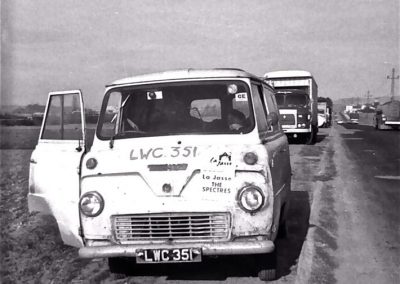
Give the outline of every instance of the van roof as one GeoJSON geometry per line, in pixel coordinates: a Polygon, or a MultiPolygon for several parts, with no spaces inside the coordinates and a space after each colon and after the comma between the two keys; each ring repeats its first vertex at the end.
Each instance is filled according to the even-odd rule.
{"type": "Polygon", "coordinates": [[[266,79],[277,78],[282,78],[301,77],[313,77],[311,73],[307,71],[299,70],[281,70],[283,71],[278,71],[268,72],[264,74],[264,78],[266,79]]]}
{"type": "Polygon", "coordinates": [[[180,80],[188,79],[211,78],[224,78],[228,77],[243,78],[250,78],[258,80],[261,79],[257,76],[247,72],[241,69],[229,68],[217,68],[213,69],[188,69],[174,70],[162,72],[139,75],[118,80],[113,82],[108,86],[129,84],[151,82],[157,81],[180,80]]]}

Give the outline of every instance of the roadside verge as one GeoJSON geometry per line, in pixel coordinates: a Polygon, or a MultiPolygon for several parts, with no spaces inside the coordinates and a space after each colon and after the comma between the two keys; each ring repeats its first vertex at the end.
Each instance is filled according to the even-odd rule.
{"type": "MultiPolygon", "coordinates": [[[[316,258],[317,242],[319,243],[318,238],[318,230],[321,231],[320,220],[323,209],[322,207],[323,201],[322,191],[325,189],[325,183],[329,178],[330,170],[328,161],[332,158],[332,154],[329,150],[332,142],[328,140],[328,143],[323,146],[321,155],[320,156],[320,160],[313,165],[315,172],[309,176],[310,180],[309,183],[310,187],[309,191],[312,195],[310,208],[309,225],[306,237],[305,239],[299,256],[297,272],[295,283],[301,284],[306,283],[312,283],[312,275],[313,263],[316,258]]],[[[330,128],[329,133],[330,134],[333,128],[330,128]]],[[[306,146],[309,147],[317,147],[315,146],[306,146]]]]}

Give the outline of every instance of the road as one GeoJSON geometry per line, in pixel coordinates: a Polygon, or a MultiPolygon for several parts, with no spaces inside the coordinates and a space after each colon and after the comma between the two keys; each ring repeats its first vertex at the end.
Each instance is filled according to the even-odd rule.
{"type": "MultiPolygon", "coordinates": [[[[400,131],[376,131],[370,126],[345,124],[332,130],[332,154],[333,164],[336,171],[330,171],[330,180],[323,184],[327,192],[322,194],[322,199],[326,199],[335,214],[330,216],[332,223],[321,226],[328,229],[325,233],[333,233],[328,236],[334,241],[336,236],[336,246],[327,262],[336,268],[332,274],[332,279],[340,283],[399,283],[400,251],[400,175],[400,131]]],[[[325,218],[320,218],[320,222],[324,222],[325,218]]]]}
{"type": "Polygon", "coordinates": [[[400,160],[400,131],[375,131],[372,127],[352,124],[344,124],[330,129],[328,136],[329,141],[325,149],[324,160],[315,181],[319,184],[314,191],[314,196],[308,235],[310,242],[306,242],[304,246],[304,259],[302,263],[304,272],[298,283],[399,283],[400,251],[400,213],[399,209],[400,193],[399,164],[400,160]]]}
{"type": "MultiPolygon", "coordinates": [[[[372,127],[344,124],[320,130],[316,145],[302,145],[292,141],[290,148],[293,175],[292,180],[292,197],[288,223],[289,229],[288,239],[278,240],[278,280],[271,283],[399,283],[400,251],[399,211],[400,187],[399,170],[400,156],[400,131],[375,131],[372,127]]],[[[192,265],[150,266],[133,272],[127,276],[109,274],[106,260],[82,260],[77,258],[77,250],[63,245],[58,234],[55,222],[49,218],[27,212],[26,195],[28,188],[28,167],[31,150],[26,150],[26,144],[19,134],[7,137],[19,137],[18,141],[2,144],[1,155],[2,162],[0,215],[1,219],[1,254],[0,277],[2,283],[24,283],[28,282],[49,283],[247,283],[260,283],[253,270],[252,258],[244,257],[211,259],[206,263],[192,265]],[[24,143],[22,148],[18,143],[24,143]]]]}

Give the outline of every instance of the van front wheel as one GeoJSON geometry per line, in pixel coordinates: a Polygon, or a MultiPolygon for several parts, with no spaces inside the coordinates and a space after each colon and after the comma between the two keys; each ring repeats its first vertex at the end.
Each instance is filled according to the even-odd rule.
{"type": "Polygon", "coordinates": [[[277,258],[276,247],[273,253],[256,255],[257,264],[258,270],[258,276],[260,280],[265,281],[271,281],[276,279],[277,277],[277,258]]]}
{"type": "Polygon", "coordinates": [[[286,225],[286,220],[284,220],[279,226],[278,231],[277,238],[282,239],[283,239],[287,238],[288,232],[287,223],[286,225]]]}

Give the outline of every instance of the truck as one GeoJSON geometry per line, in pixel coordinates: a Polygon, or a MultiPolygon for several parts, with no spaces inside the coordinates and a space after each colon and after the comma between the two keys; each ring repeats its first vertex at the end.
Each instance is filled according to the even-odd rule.
{"type": "Polygon", "coordinates": [[[306,144],[315,144],[318,131],[318,86],[312,74],[308,71],[296,70],[288,70],[286,71],[277,71],[269,72],[264,75],[264,80],[276,90],[275,95],[279,109],[280,119],[284,131],[289,137],[304,140],[306,144]]]}
{"type": "Polygon", "coordinates": [[[318,97],[318,127],[321,128],[329,127],[331,126],[332,114],[332,101],[330,98],[318,97]]]}
{"type": "Polygon", "coordinates": [[[50,92],[38,142],[30,160],[28,203],[29,211],[52,215],[57,222],[62,240],[67,245],[78,247],[80,258],[107,258],[110,271],[117,274],[144,269],[148,265],[179,263],[183,265],[207,261],[207,257],[251,255],[261,281],[276,278],[277,256],[276,240],[287,235],[286,222],[291,190],[291,167],[288,141],[280,126],[278,108],[274,99],[274,90],[259,77],[238,69],[184,69],[141,75],[114,81],[106,87],[93,142],[88,142],[88,130],[82,93],[78,90],[50,92]]]}
{"type": "Polygon", "coordinates": [[[385,103],[378,105],[373,119],[374,121],[375,129],[379,130],[382,129],[394,129],[398,130],[400,126],[400,101],[396,100],[392,100],[385,103]]]}

